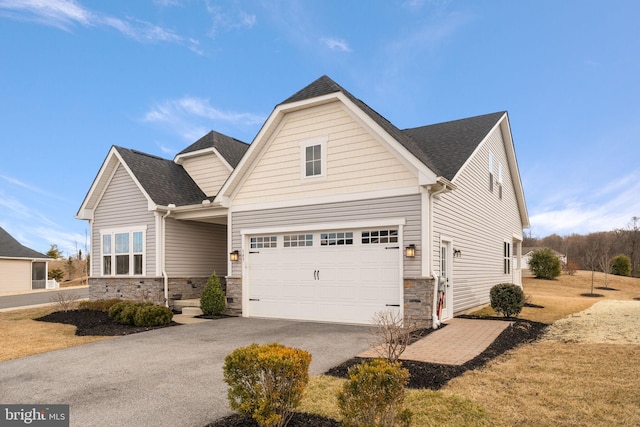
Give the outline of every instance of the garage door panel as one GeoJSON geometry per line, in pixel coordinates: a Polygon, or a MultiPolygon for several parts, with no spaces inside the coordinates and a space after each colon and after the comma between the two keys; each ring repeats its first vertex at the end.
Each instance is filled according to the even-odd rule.
{"type": "Polygon", "coordinates": [[[402,283],[400,276],[401,254],[398,247],[379,244],[361,244],[359,231],[355,230],[351,244],[320,244],[320,233],[314,233],[313,246],[299,247],[283,247],[284,235],[279,235],[276,247],[251,250],[247,272],[248,279],[248,314],[252,316],[349,323],[370,323],[375,313],[390,308],[400,310],[402,283]]]}

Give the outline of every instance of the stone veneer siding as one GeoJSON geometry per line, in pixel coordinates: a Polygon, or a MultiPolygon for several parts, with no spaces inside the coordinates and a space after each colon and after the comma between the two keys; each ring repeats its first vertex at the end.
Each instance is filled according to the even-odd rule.
{"type": "MultiPolygon", "coordinates": [[[[403,280],[404,292],[404,311],[405,317],[409,318],[427,327],[431,327],[432,313],[433,303],[434,279],[429,277],[408,277],[403,280]]],[[[240,316],[242,312],[242,277],[226,276],[227,288],[227,310],[240,316]]]]}
{"type": "Polygon", "coordinates": [[[431,327],[431,323],[433,310],[433,295],[435,283],[434,279],[430,277],[405,277],[403,281],[404,293],[404,312],[405,318],[409,318],[426,327],[431,327]]]}
{"type": "MultiPolygon", "coordinates": [[[[91,300],[116,298],[143,301],[150,301],[160,304],[164,304],[164,281],[162,277],[101,277],[99,278],[89,277],[89,291],[91,300]]],[[[195,299],[200,297],[206,285],[208,277],[189,277],[187,278],[169,278],[168,285],[168,294],[170,305],[172,300],[185,299],[195,299]]],[[[225,278],[219,278],[224,292],[225,289],[225,278]]]]}
{"type": "Polygon", "coordinates": [[[228,313],[240,316],[242,313],[242,277],[228,276],[226,278],[226,285],[227,307],[226,309],[228,313]]]}

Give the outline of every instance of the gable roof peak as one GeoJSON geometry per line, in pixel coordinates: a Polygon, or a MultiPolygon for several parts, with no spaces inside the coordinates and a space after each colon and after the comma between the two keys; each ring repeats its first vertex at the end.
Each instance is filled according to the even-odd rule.
{"type": "Polygon", "coordinates": [[[344,88],[343,88],[333,80],[326,75],[323,75],[317,79],[294,94],[279,104],[279,105],[291,103],[317,97],[337,92],[346,92],[344,88]]]}
{"type": "Polygon", "coordinates": [[[181,156],[191,153],[210,148],[215,148],[234,169],[249,147],[247,143],[213,130],[211,130],[195,142],[177,154],[174,160],[179,158],[181,156]]]}

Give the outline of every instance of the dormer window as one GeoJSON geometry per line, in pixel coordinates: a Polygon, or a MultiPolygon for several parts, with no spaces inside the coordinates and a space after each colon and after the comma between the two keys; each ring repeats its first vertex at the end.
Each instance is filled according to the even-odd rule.
{"type": "Polygon", "coordinates": [[[326,176],[326,137],[318,137],[301,142],[302,179],[308,179],[321,178],[326,176]]]}

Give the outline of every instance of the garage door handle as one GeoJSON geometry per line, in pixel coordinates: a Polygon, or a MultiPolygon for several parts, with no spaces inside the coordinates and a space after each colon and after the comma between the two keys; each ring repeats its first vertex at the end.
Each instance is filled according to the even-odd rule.
{"type": "Polygon", "coordinates": [[[396,247],[385,247],[385,249],[399,249],[399,246],[394,246],[396,247]]]}
{"type": "Polygon", "coordinates": [[[400,307],[400,305],[398,304],[386,304],[387,307],[400,307]]]}
{"type": "Polygon", "coordinates": [[[250,298],[249,301],[260,301],[260,299],[252,298],[250,298]]]}
{"type": "Polygon", "coordinates": [[[314,270],[314,280],[320,280],[319,274],[319,270],[314,270]]]}

